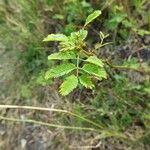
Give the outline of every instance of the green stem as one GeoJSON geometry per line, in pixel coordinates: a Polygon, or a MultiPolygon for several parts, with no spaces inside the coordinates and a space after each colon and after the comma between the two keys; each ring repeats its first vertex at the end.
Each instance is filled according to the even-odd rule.
{"type": "Polygon", "coordinates": [[[146,72],[146,71],[141,69],[141,70],[134,68],[133,68],[126,66],[117,66],[112,64],[106,60],[107,61],[103,61],[112,68],[119,69],[124,69],[131,70],[141,73],[146,74],[150,74],[150,72],[146,72]]]}
{"type": "Polygon", "coordinates": [[[79,63],[80,57],[79,59],[79,55],[78,53],[77,60],[77,67],[76,65],[77,69],[77,70],[76,74],[78,78],[79,72],[79,63]]]}

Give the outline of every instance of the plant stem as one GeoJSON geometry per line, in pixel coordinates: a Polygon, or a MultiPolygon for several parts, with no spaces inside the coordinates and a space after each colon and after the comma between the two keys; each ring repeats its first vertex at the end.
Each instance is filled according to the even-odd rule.
{"type": "Polygon", "coordinates": [[[112,68],[117,69],[124,69],[131,70],[141,73],[146,74],[150,74],[150,72],[147,71],[147,73],[145,70],[139,69],[141,70],[134,68],[133,68],[126,66],[117,66],[112,64],[108,61],[107,60],[104,62],[112,68]]]}
{"type": "Polygon", "coordinates": [[[75,113],[65,110],[60,109],[48,108],[39,107],[29,106],[24,106],[10,105],[0,105],[0,108],[6,109],[4,108],[19,109],[23,109],[34,110],[49,111],[62,113],[71,115],[72,116],[82,119],[84,121],[89,123],[90,124],[95,125],[93,126],[100,128],[100,129],[104,128],[100,125],[91,120],[88,119],[75,113]]]}
{"type": "Polygon", "coordinates": [[[76,74],[78,78],[79,72],[79,63],[80,57],[79,59],[79,55],[78,53],[77,60],[77,65],[76,63],[77,67],[76,65],[77,69],[77,71],[76,74]]]}
{"type": "Polygon", "coordinates": [[[17,122],[23,122],[37,124],[45,126],[59,128],[68,129],[79,130],[94,131],[99,132],[99,130],[92,128],[81,127],[73,126],[68,126],[56,124],[52,124],[40,121],[39,121],[28,119],[23,120],[19,119],[6,117],[0,116],[0,120],[3,120],[17,122]]]}

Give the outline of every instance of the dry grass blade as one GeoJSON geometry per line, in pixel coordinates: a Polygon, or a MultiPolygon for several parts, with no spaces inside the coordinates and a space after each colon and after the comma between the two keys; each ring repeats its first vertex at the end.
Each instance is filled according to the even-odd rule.
{"type": "Polygon", "coordinates": [[[4,108],[17,109],[25,109],[34,110],[49,111],[57,112],[62,113],[68,114],[72,116],[76,117],[89,123],[95,126],[96,127],[100,128],[101,130],[103,127],[96,123],[91,120],[88,119],[84,117],[69,111],[60,109],[48,108],[39,107],[29,106],[24,106],[10,105],[0,105],[0,108],[6,109],[4,108]]]}
{"type": "Polygon", "coordinates": [[[3,120],[17,122],[23,122],[37,124],[50,127],[61,128],[66,129],[79,130],[94,131],[98,132],[98,130],[91,128],[78,127],[74,126],[69,126],[54,124],[47,123],[40,121],[33,120],[27,119],[23,120],[21,119],[11,118],[0,116],[0,119],[3,120]]]}

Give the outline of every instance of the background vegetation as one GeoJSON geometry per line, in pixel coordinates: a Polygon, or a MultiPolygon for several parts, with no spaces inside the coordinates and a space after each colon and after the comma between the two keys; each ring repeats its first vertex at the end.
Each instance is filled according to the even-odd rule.
{"type": "Polygon", "coordinates": [[[0,139],[0,149],[14,149],[18,150],[23,149],[32,150],[67,149],[114,149],[112,150],[121,149],[133,149],[146,150],[150,149],[150,54],[150,4],[149,0],[105,0],[107,1],[99,0],[39,0],[38,2],[35,0],[1,0],[0,3],[0,103],[2,104],[35,106],[62,109],[74,113],[74,117],[68,113],[59,113],[22,109],[7,109],[1,108],[0,139]],[[101,82],[97,81],[95,90],[89,90],[82,88],[77,89],[68,96],[64,97],[59,95],[57,88],[60,84],[59,79],[54,83],[50,80],[45,80],[44,76],[47,69],[52,67],[54,63],[48,61],[47,56],[52,53],[58,51],[58,43],[42,43],[44,37],[51,33],[63,33],[67,35],[79,29],[83,26],[87,16],[95,10],[102,10],[102,15],[95,20],[89,27],[89,31],[87,44],[91,47],[98,41],[99,31],[110,34],[109,38],[104,42],[112,42],[112,44],[106,46],[97,51],[97,55],[101,58],[105,59],[110,67],[105,68],[109,75],[108,80],[101,82]],[[40,124],[24,121],[33,119],[45,123],[51,123],[73,127],[81,127],[83,130],[74,130],[75,128],[68,130],[63,128],[49,128],[40,124]],[[22,123],[13,122],[13,120],[6,121],[6,118],[18,118],[22,123]],[[92,129],[92,131],[84,131],[84,128],[92,129]]]}

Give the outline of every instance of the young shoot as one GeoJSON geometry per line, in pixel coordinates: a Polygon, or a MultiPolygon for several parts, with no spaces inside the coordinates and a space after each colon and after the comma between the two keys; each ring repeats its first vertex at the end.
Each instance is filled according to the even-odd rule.
{"type": "MultiPolygon", "coordinates": [[[[48,56],[48,60],[52,61],[57,60],[57,61],[61,61],[60,65],[57,65],[50,69],[46,72],[45,77],[47,79],[56,78],[64,76],[62,84],[60,86],[60,92],[63,96],[67,95],[76,88],[79,84],[85,87],[86,88],[93,89],[94,87],[94,82],[93,84],[94,79],[99,80],[107,79],[107,74],[104,68],[104,64],[102,59],[98,58],[93,52],[89,52],[87,48],[87,45],[85,40],[88,34],[88,30],[85,30],[86,26],[99,16],[100,16],[101,12],[101,11],[97,10],[88,16],[84,25],[80,30],[76,32],[72,32],[69,36],[67,36],[63,34],[51,34],[46,37],[43,41],[55,41],[59,42],[59,52],[54,53],[48,56]]],[[[103,40],[109,35],[104,35],[101,31],[100,34],[100,43],[94,48],[97,49],[107,44],[103,44],[103,40]]]]}

